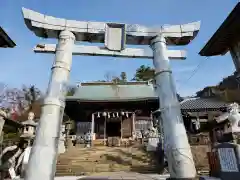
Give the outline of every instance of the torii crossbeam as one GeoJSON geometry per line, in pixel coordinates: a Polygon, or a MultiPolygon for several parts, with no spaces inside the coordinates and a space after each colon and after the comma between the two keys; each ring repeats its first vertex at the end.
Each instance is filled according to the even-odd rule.
{"type": "MultiPolygon", "coordinates": [[[[126,48],[121,51],[110,51],[106,48],[105,47],[91,46],[75,45],[73,48],[72,53],[74,55],[78,55],[93,56],[97,55],[98,56],[110,56],[115,57],[132,58],[136,58],[153,59],[153,53],[151,49],[150,48],[146,49],[136,48],[126,48]]],[[[34,48],[34,52],[39,53],[46,53],[55,54],[56,52],[56,45],[54,44],[39,44],[35,47],[34,48]]],[[[182,60],[186,59],[186,51],[182,50],[167,50],[167,54],[169,58],[170,59],[175,60],[182,59],[182,60]]]]}
{"type": "Polygon", "coordinates": [[[25,22],[28,28],[38,36],[46,38],[56,38],[59,40],[57,45],[39,45],[34,48],[34,52],[40,52],[55,53],[56,55],[52,70],[52,74],[42,109],[40,122],[30,157],[28,169],[26,175],[26,180],[53,180],[56,167],[57,147],[61,122],[65,104],[64,105],[65,96],[63,87],[67,83],[72,61],[72,55],[118,56],[119,57],[144,58],[153,59],[153,63],[155,68],[155,76],[161,111],[161,117],[163,121],[165,148],[168,160],[170,175],[172,179],[190,179],[196,177],[196,171],[181,114],[180,107],[176,94],[176,91],[169,63],[169,59],[185,59],[186,56],[184,51],[174,50],[167,50],[167,45],[186,45],[195,38],[200,28],[200,22],[196,22],[182,25],[167,25],[156,28],[150,28],[139,25],[133,25],[118,23],[91,22],[70,20],[62,19],[48,16],[23,8],[23,13],[25,22]],[[74,41],[83,41],[100,43],[104,43],[104,47],[92,46],[75,46],[74,41]],[[127,48],[126,45],[150,45],[151,49],[143,49],[127,48]]]}

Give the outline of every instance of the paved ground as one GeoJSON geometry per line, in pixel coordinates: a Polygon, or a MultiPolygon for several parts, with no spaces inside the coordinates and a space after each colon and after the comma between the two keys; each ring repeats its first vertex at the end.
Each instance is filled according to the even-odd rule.
{"type": "Polygon", "coordinates": [[[55,180],[165,180],[165,179],[170,176],[168,175],[149,174],[142,174],[136,173],[118,172],[111,172],[109,173],[100,173],[93,175],[85,177],[56,177],[55,180]]]}
{"type": "MultiPolygon", "coordinates": [[[[169,175],[150,174],[128,173],[130,172],[128,172],[112,172],[108,173],[102,173],[96,174],[92,176],[86,176],[88,177],[83,176],[79,177],[75,176],[70,176],[56,177],[53,179],[58,180],[167,180],[165,179],[169,177],[169,175]]],[[[201,176],[203,177],[199,179],[202,180],[220,180],[222,179],[205,176],[201,176]]]]}
{"type": "MultiPolygon", "coordinates": [[[[169,177],[169,175],[150,174],[148,174],[130,173],[128,172],[113,172],[109,173],[102,173],[91,176],[85,177],[73,177],[75,176],[56,177],[55,180],[167,180],[165,179],[169,177]]],[[[211,177],[205,176],[201,176],[203,177],[199,179],[202,180],[220,180],[222,179],[211,177]]]]}

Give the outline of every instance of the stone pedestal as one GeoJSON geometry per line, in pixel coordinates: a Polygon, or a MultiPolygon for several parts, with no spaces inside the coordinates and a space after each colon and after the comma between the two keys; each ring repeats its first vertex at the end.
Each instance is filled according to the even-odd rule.
{"type": "Polygon", "coordinates": [[[96,133],[93,133],[92,136],[92,140],[96,140],[96,133]]]}
{"type": "Polygon", "coordinates": [[[67,138],[66,143],[67,148],[66,146],[67,150],[68,149],[72,147],[73,145],[71,138],[67,138]]]}
{"type": "Polygon", "coordinates": [[[121,139],[118,137],[108,137],[107,141],[107,145],[110,146],[116,147],[120,147],[121,143],[121,139]]]}
{"type": "Polygon", "coordinates": [[[24,155],[22,163],[21,173],[21,177],[25,177],[25,173],[26,173],[28,163],[31,150],[31,147],[27,147],[24,152],[24,155]]]}
{"type": "Polygon", "coordinates": [[[159,138],[157,137],[151,137],[148,139],[147,150],[148,151],[150,152],[151,151],[156,151],[158,146],[159,140],[159,138]]]}
{"type": "Polygon", "coordinates": [[[65,142],[65,125],[62,125],[60,135],[58,147],[58,154],[64,153],[66,151],[65,142]]]}
{"type": "Polygon", "coordinates": [[[232,141],[237,144],[240,144],[240,132],[235,132],[237,133],[232,133],[232,138],[233,140],[232,141]]]}
{"type": "Polygon", "coordinates": [[[59,141],[58,150],[58,154],[64,153],[66,150],[65,144],[65,140],[63,139],[64,140],[60,139],[59,141]]]}
{"type": "Polygon", "coordinates": [[[223,180],[230,180],[228,179],[234,180],[238,180],[240,176],[240,163],[239,165],[240,159],[240,145],[232,143],[223,143],[219,144],[214,148],[216,151],[218,155],[219,167],[218,172],[216,172],[217,176],[223,180]]]}

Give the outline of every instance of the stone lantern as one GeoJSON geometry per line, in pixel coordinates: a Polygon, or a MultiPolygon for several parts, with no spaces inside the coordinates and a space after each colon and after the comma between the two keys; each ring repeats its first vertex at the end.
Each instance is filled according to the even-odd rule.
{"type": "Polygon", "coordinates": [[[71,120],[67,120],[65,123],[65,127],[66,133],[65,132],[66,140],[66,144],[67,148],[71,147],[72,145],[71,137],[69,136],[70,134],[70,132],[72,128],[72,124],[71,120]]]}
{"type": "Polygon", "coordinates": [[[70,133],[71,128],[72,130],[72,124],[71,120],[69,120],[65,122],[66,133],[67,137],[70,133]]]}
{"type": "Polygon", "coordinates": [[[65,152],[66,151],[65,142],[66,135],[65,134],[66,129],[65,125],[61,125],[60,136],[59,135],[58,150],[58,154],[61,154],[65,152]]]}
{"type": "Polygon", "coordinates": [[[29,112],[28,116],[28,120],[23,122],[22,123],[23,126],[22,133],[21,137],[26,139],[28,142],[29,145],[31,141],[35,136],[36,128],[38,124],[39,123],[37,123],[33,120],[34,118],[34,114],[33,112],[29,112]]]}

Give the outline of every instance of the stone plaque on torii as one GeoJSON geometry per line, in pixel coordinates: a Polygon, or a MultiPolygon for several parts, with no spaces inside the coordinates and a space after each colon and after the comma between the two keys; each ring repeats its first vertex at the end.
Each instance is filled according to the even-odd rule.
{"type": "Polygon", "coordinates": [[[37,45],[34,49],[34,52],[55,53],[55,60],[52,67],[52,73],[47,92],[42,109],[39,127],[32,150],[26,175],[26,180],[52,180],[55,174],[57,154],[57,144],[59,137],[60,127],[65,104],[65,88],[71,68],[72,59],[72,55],[84,55],[107,56],[153,59],[153,63],[155,68],[155,76],[161,111],[161,116],[163,120],[164,134],[166,145],[166,150],[171,178],[181,178],[190,179],[196,177],[196,171],[181,114],[180,107],[176,94],[175,85],[172,76],[172,72],[169,63],[169,59],[185,59],[186,55],[185,51],[177,50],[168,50],[166,45],[186,45],[197,36],[200,26],[200,22],[196,22],[182,25],[168,25],[157,28],[151,28],[139,25],[133,25],[117,23],[92,22],[69,20],[48,16],[23,8],[23,13],[25,22],[28,28],[40,37],[58,39],[58,45],[50,44],[37,45]],[[74,41],[85,41],[95,43],[104,43],[104,47],[74,45],[74,41]],[[151,49],[127,48],[126,45],[150,45],[151,49]]]}

